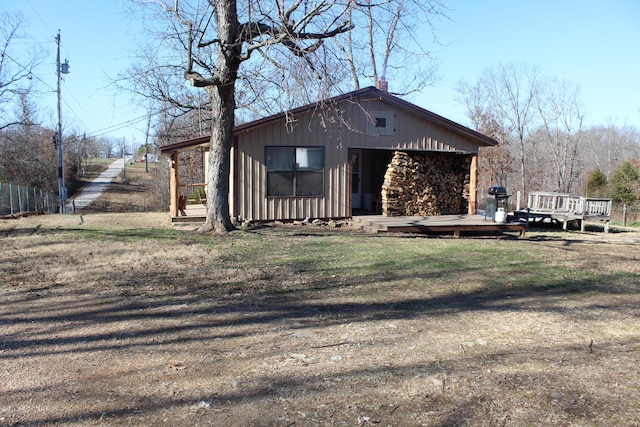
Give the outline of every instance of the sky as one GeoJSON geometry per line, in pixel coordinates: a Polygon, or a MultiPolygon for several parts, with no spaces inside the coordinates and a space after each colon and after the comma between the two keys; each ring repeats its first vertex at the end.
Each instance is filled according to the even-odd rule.
{"type": "MultiPolygon", "coordinates": [[[[540,67],[543,74],[566,80],[580,87],[586,126],[604,125],[640,127],[640,0],[482,0],[446,0],[448,19],[439,21],[437,34],[440,45],[431,44],[431,35],[425,34],[428,49],[434,51],[441,78],[432,86],[407,99],[420,106],[462,124],[468,124],[463,107],[456,99],[455,84],[461,80],[474,84],[486,69],[507,63],[523,63],[540,67]]],[[[132,144],[143,144],[146,133],[146,109],[135,104],[127,94],[117,93],[110,83],[131,64],[131,53],[142,36],[140,23],[125,13],[128,0],[0,0],[0,12],[20,12],[28,19],[27,38],[20,40],[20,49],[41,48],[44,54],[44,62],[35,75],[49,92],[37,100],[45,126],[55,127],[57,123],[56,97],[55,36],[60,29],[62,61],[68,59],[71,73],[64,76],[62,84],[62,121],[66,133],[72,130],[92,136],[124,138],[132,144]]]]}
{"type": "Polygon", "coordinates": [[[132,50],[136,49],[136,42],[141,36],[141,23],[126,15],[125,0],[0,0],[0,12],[14,13],[19,11],[29,22],[24,31],[29,36],[18,41],[22,50],[38,49],[42,51],[43,61],[34,74],[48,92],[35,100],[45,126],[55,128],[58,122],[56,88],[56,35],[60,30],[61,46],[61,61],[69,60],[70,73],[63,76],[61,87],[62,105],[62,121],[65,135],[69,131],[86,132],[88,136],[102,136],[134,140],[143,145],[146,134],[146,110],[133,103],[130,96],[114,90],[112,81],[128,67],[132,50]]]}
{"type": "Polygon", "coordinates": [[[477,82],[484,70],[501,64],[524,63],[540,67],[542,74],[566,80],[580,87],[586,126],[608,125],[640,127],[640,1],[634,0],[595,1],[591,0],[468,0],[464,1],[448,1],[450,22],[441,22],[438,37],[442,46],[434,49],[441,78],[434,86],[425,90],[411,100],[422,107],[453,120],[467,125],[463,107],[456,102],[455,83],[462,80],[472,84],[477,82]]]}

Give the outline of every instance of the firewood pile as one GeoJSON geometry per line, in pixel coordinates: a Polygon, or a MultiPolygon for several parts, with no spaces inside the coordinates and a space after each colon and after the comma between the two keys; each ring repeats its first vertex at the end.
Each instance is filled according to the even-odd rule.
{"type": "Polygon", "coordinates": [[[387,169],[382,189],[382,203],[383,215],[390,216],[429,216],[458,214],[467,212],[467,201],[469,197],[470,171],[471,157],[453,153],[431,152],[412,153],[396,151],[387,169]]]}

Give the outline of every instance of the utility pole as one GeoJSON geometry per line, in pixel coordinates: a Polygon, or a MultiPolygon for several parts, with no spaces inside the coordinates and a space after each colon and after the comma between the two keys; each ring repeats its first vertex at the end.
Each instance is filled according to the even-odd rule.
{"type": "Polygon", "coordinates": [[[126,183],[126,142],[124,136],[122,139],[122,146],[123,166],[123,182],[126,183]]]}
{"type": "Polygon", "coordinates": [[[61,88],[61,74],[69,74],[69,65],[67,59],[62,65],[60,59],[60,30],[56,36],[57,50],[56,64],[57,72],[57,99],[58,121],[58,126],[56,139],[57,143],[58,178],[60,205],[60,213],[65,213],[65,205],[67,197],[67,190],[64,181],[63,147],[62,128],[61,88]]]}
{"type": "Polygon", "coordinates": [[[149,172],[148,165],[148,154],[149,156],[148,144],[150,128],[151,118],[151,111],[148,112],[148,117],[146,133],[145,144],[145,172],[147,173],[149,172]]]}

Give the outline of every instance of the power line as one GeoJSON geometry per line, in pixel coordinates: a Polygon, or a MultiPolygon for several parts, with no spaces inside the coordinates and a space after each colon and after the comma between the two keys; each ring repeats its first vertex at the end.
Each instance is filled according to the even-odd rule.
{"type": "Polygon", "coordinates": [[[56,90],[53,87],[36,75],[32,73],[32,71],[25,66],[20,63],[5,52],[4,51],[4,56],[11,60],[12,61],[16,64],[24,71],[28,72],[30,77],[34,78],[42,83],[49,88],[52,92],[56,90]]]}
{"type": "Polygon", "coordinates": [[[49,33],[54,34],[56,33],[50,29],[46,23],[38,13],[36,9],[32,6],[29,0],[24,0],[38,19],[39,19],[42,24],[47,30],[49,33]]]}
{"type": "MultiPolygon", "coordinates": [[[[106,128],[100,129],[93,132],[88,132],[87,134],[94,137],[101,136],[106,134],[126,127],[132,125],[136,124],[148,118],[148,115],[144,115],[130,120],[125,122],[113,125],[106,128]]],[[[154,116],[160,113],[156,113],[152,116],[154,116]]]]}
{"type": "MultiPolygon", "coordinates": [[[[91,115],[86,115],[94,109],[84,107],[82,102],[74,96],[74,89],[70,87],[71,81],[62,80],[66,88],[64,96],[62,101],[70,116],[75,121],[86,130],[90,128],[84,120],[94,121],[91,115]],[[79,108],[83,110],[84,121],[76,110],[79,108]],[[70,97],[71,103],[66,99],[70,97]]],[[[138,124],[149,118],[149,114],[145,114],[110,126],[92,131],[86,131],[86,135],[95,137],[102,136],[118,130],[138,124]]],[[[34,6],[30,0],[23,0],[43,29],[51,35],[51,40],[55,39],[55,34],[45,20],[34,6]]],[[[5,53],[5,56],[36,80],[53,93],[57,90],[54,87],[21,63],[5,53]]],[[[38,45],[40,49],[48,51],[50,49],[41,41],[29,37],[34,45],[38,45]]],[[[60,47],[64,53],[68,56],[68,52],[63,43],[60,43],[60,47]]],[[[151,117],[157,116],[158,113],[151,113],[151,117]]]]}
{"type": "MultiPolygon", "coordinates": [[[[148,118],[148,115],[144,115],[133,119],[91,132],[87,132],[87,135],[97,137],[126,127],[140,122],[143,120],[148,118]]],[[[53,92],[56,90],[48,83],[33,73],[25,66],[6,53],[5,56],[19,66],[24,71],[28,72],[30,76],[39,81],[53,92]]],[[[62,100],[65,105],[85,129],[90,128],[83,121],[70,104],[63,98],[62,100]]],[[[75,98],[70,91],[69,96],[80,106],[80,102],[75,98]]],[[[158,113],[152,115],[154,116],[158,114],[158,113]]]]}

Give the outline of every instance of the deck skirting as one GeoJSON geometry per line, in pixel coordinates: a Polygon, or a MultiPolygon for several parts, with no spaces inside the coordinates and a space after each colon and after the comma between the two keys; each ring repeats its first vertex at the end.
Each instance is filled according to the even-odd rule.
{"type": "Polygon", "coordinates": [[[463,233],[474,234],[486,234],[506,232],[519,232],[521,237],[525,235],[526,229],[526,224],[521,222],[505,223],[498,223],[478,215],[453,215],[431,216],[411,216],[389,217],[377,215],[369,216],[353,216],[353,224],[367,230],[374,232],[416,233],[427,234],[452,234],[459,238],[463,233]]]}

